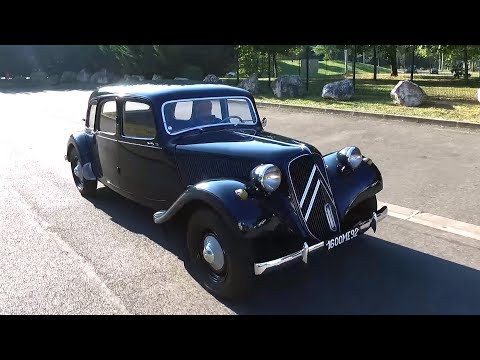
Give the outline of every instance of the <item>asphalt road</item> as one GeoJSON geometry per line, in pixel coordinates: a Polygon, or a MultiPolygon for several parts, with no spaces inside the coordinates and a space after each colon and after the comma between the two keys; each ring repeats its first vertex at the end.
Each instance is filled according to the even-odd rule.
{"type": "MultiPolygon", "coordinates": [[[[69,165],[63,158],[67,138],[72,131],[82,128],[89,91],[40,91],[32,93],[0,93],[0,116],[2,127],[0,146],[0,314],[335,314],[461,314],[480,313],[480,245],[478,241],[390,217],[381,223],[376,234],[368,233],[331,254],[312,256],[308,267],[300,266],[259,278],[254,295],[250,300],[235,304],[218,301],[199,286],[184,267],[181,232],[177,229],[153,225],[151,210],[124,199],[102,186],[96,198],[88,200],[80,196],[72,181],[69,165]]],[[[377,163],[384,175],[386,187],[380,200],[480,225],[480,194],[475,191],[480,185],[478,132],[335,115],[289,112],[262,108],[259,113],[269,119],[268,130],[310,141],[325,153],[349,144],[356,144],[377,163]]]]}

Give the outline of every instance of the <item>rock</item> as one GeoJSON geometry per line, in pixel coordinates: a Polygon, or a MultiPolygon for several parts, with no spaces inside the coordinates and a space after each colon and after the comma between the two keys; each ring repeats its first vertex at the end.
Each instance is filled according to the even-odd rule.
{"type": "Polygon", "coordinates": [[[69,71],[64,71],[61,76],[60,78],[60,82],[63,83],[71,83],[76,81],[77,75],[75,72],[69,71]]]}
{"type": "Polygon", "coordinates": [[[349,100],[354,94],[354,90],[353,83],[350,79],[346,79],[340,81],[329,83],[324,86],[322,92],[322,98],[328,98],[336,100],[349,100]]]}
{"type": "Polygon", "coordinates": [[[162,80],[162,76],[160,75],[154,74],[152,77],[152,79],[153,81],[162,80]]]}
{"type": "Polygon", "coordinates": [[[47,74],[44,72],[40,71],[36,71],[31,73],[30,78],[32,82],[33,83],[37,84],[42,83],[46,83],[48,78],[47,74]]]}
{"type": "Polygon", "coordinates": [[[395,87],[391,90],[390,95],[393,100],[394,104],[398,104],[403,105],[408,107],[412,107],[421,105],[427,96],[425,92],[416,84],[410,81],[399,81],[395,87]]]}
{"type": "Polygon", "coordinates": [[[275,96],[279,98],[296,97],[301,97],[305,92],[304,86],[302,81],[299,75],[283,75],[278,78],[272,83],[272,89],[275,96]]]}
{"type": "Polygon", "coordinates": [[[89,81],[91,77],[91,73],[90,73],[85,69],[83,69],[77,74],[76,79],[77,81],[82,82],[89,82],[89,81]]]}
{"type": "Polygon", "coordinates": [[[253,75],[246,79],[242,81],[239,85],[239,87],[244,89],[248,91],[252,94],[258,94],[260,91],[260,87],[257,74],[253,74],[253,75]]]}
{"type": "Polygon", "coordinates": [[[91,75],[90,80],[91,83],[102,84],[108,84],[107,71],[105,68],[91,75]]]}
{"type": "Polygon", "coordinates": [[[60,76],[56,74],[55,74],[48,76],[48,82],[52,85],[56,85],[60,83],[60,76]]]}
{"type": "Polygon", "coordinates": [[[130,75],[126,74],[123,79],[124,81],[129,82],[138,82],[146,80],[144,79],[146,78],[142,75],[130,75]]]}
{"type": "Polygon", "coordinates": [[[205,83],[212,84],[222,84],[223,82],[220,78],[213,74],[209,74],[204,78],[203,82],[205,83]]]}

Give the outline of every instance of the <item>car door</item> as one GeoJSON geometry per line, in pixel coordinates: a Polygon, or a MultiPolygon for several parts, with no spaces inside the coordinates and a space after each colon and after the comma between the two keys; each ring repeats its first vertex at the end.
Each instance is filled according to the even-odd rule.
{"type": "Polygon", "coordinates": [[[157,124],[155,120],[155,115],[152,105],[147,100],[134,98],[124,98],[121,105],[122,111],[119,144],[120,181],[122,189],[130,194],[130,197],[140,202],[158,209],[166,209],[178,195],[180,181],[175,163],[161,143],[161,138],[157,133],[157,124]]]}
{"type": "Polygon", "coordinates": [[[107,98],[99,101],[97,107],[97,112],[94,130],[94,150],[97,154],[94,154],[97,159],[97,172],[100,176],[99,180],[107,186],[111,187],[116,190],[120,187],[118,168],[118,141],[117,137],[118,121],[118,106],[115,98],[107,98]]]}

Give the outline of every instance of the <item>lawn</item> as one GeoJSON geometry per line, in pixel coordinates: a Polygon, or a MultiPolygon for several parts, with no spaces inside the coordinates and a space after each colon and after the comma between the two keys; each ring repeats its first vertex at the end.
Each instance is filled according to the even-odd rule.
{"type": "MultiPolygon", "coordinates": [[[[390,77],[390,69],[381,68],[377,81],[373,81],[373,65],[357,63],[355,96],[349,101],[334,101],[321,98],[321,93],[324,85],[329,82],[340,80],[345,78],[343,74],[344,64],[339,61],[328,61],[328,70],[325,69],[325,63],[321,62],[318,73],[310,76],[309,88],[307,95],[299,99],[276,99],[268,86],[268,79],[260,78],[261,93],[255,96],[257,101],[301,105],[307,106],[362,111],[413,116],[475,122],[480,123],[480,104],[477,99],[477,92],[480,87],[480,81],[478,73],[474,73],[467,83],[464,79],[455,79],[447,73],[439,75],[425,74],[414,74],[414,80],[426,93],[428,97],[424,104],[419,107],[410,108],[393,104],[390,94],[391,89],[401,80],[409,80],[411,75],[400,72],[397,78],[390,77]]],[[[279,62],[279,68],[282,74],[298,74],[298,61],[293,62],[284,60],[279,62]]],[[[227,83],[236,84],[236,79],[228,79],[227,83]]]]}

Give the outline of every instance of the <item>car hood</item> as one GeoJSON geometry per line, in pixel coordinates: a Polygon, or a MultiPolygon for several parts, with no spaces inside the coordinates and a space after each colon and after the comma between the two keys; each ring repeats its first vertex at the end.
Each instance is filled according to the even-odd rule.
{"type": "Polygon", "coordinates": [[[183,137],[176,142],[176,154],[207,155],[235,158],[250,159],[262,162],[270,162],[280,166],[286,161],[303,153],[309,153],[309,145],[294,139],[263,131],[241,129],[237,130],[226,130],[206,131],[183,137]]]}
{"type": "Polygon", "coordinates": [[[246,129],[226,129],[222,130],[208,130],[191,134],[176,140],[175,147],[176,158],[181,173],[186,185],[209,179],[227,177],[231,178],[248,179],[251,169],[260,164],[271,163],[285,169],[291,159],[305,153],[318,152],[315,148],[308,144],[286,137],[268,132],[246,129]]]}

